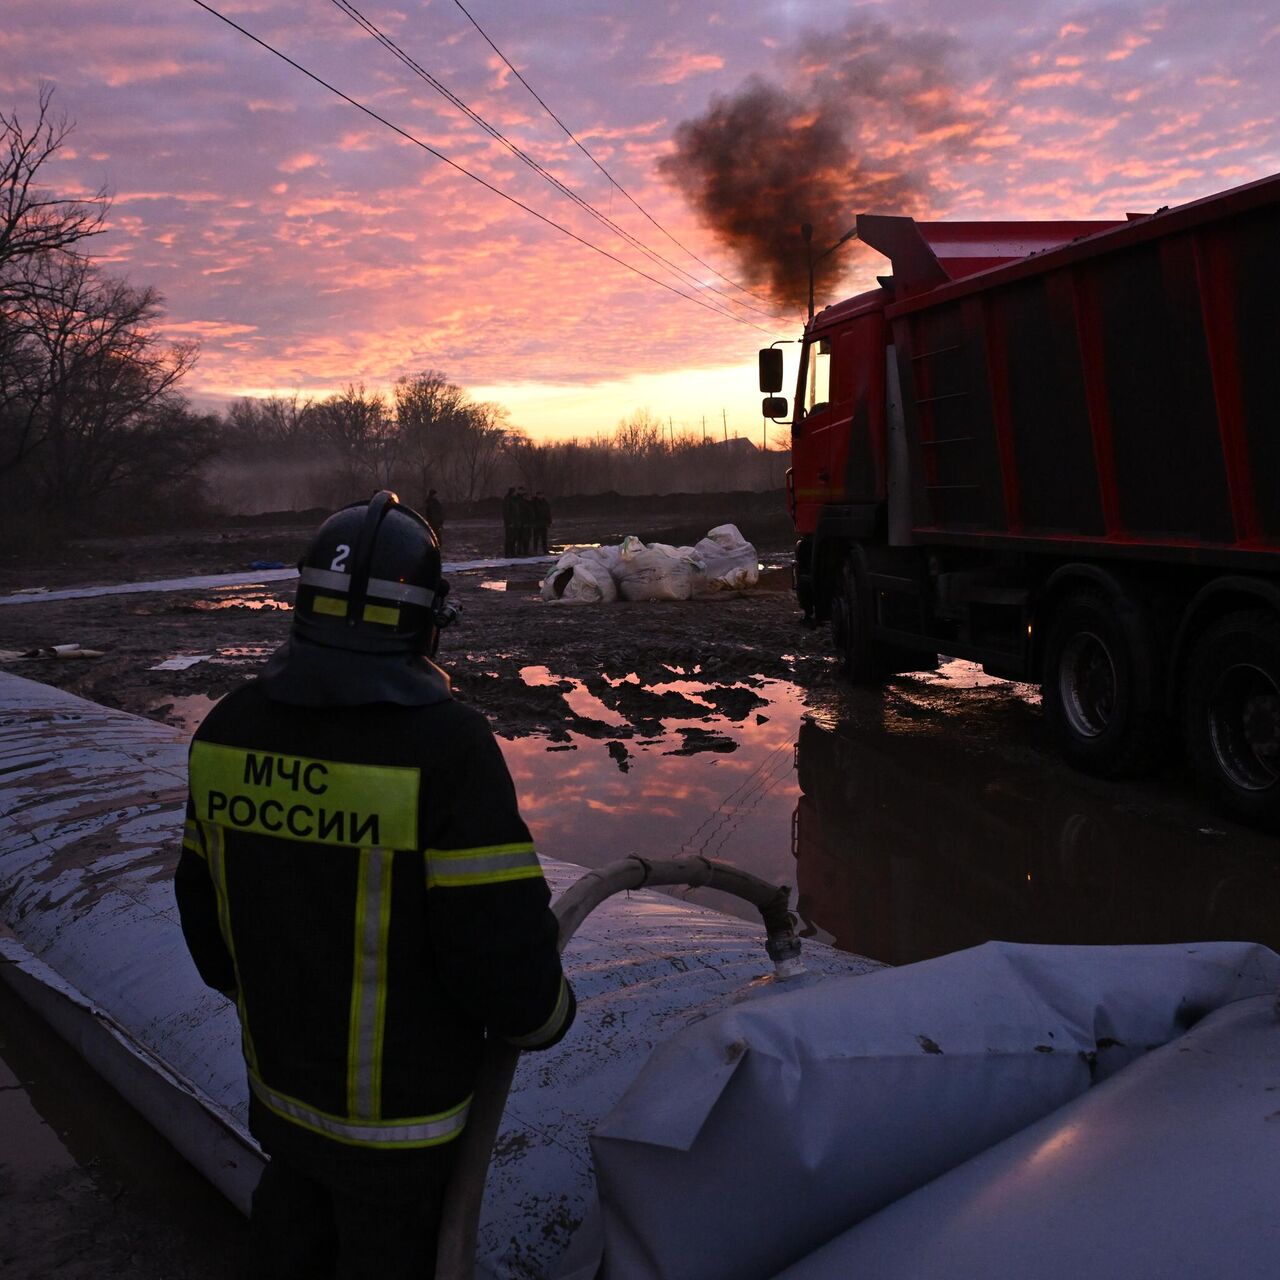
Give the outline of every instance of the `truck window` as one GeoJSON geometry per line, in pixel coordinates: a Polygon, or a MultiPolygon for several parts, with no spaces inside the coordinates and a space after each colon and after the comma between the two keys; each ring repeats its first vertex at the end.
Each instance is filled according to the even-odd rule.
{"type": "Polygon", "coordinates": [[[804,377],[803,398],[804,414],[808,415],[818,408],[825,407],[830,401],[831,338],[825,337],[807,345],[805,350],[806,370],[804,377]]]}

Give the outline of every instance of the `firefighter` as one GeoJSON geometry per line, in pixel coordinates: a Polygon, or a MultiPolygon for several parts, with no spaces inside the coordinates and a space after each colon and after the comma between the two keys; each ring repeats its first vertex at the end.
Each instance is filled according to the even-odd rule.
{"type": "Polygon", "coordinates": [[[509,558],[517,555],[517,536],[519,500],[515,486],[510,486],[502,502],[502,514],[504,530],[504,556],[509,558]]]}
{"type": "Polygon", "coordinates": [[[448,677],[432,661],[440,627],[450,620],[438,546],[427,522],[385,490],[324,522],[302,562],[291,635],[256,679],[222,699],[195,734],[190,754],[190,792],[176,891],[186,941],[203,981],[237,1003],[250,1089],[250,1129],[271,1158],[253,1198],[250,1230],[256,1275],[277,1280],[325,1275],[392,1278],[432,1275],[442,1194],[467,1111],[486,1032],[523,1049],[548,1048],[566,1034],[576,1003],[561,970],[549,893],[501,753],[483,715],[453,700],[448,677]]]}
{"type": "Polygon", "coordinates": [[[442,542],[443,529],[445,520],[445,513],[444,506],[436,491],[433,487],[429,491],[425,500],[422,513],[430,526],[438,543],[442,542]]]}
{"type": "Polygon", "coordinates": [[[533,519],[533,504],[524,486],[519,486],[516,494],[515,517],[516,522],[515,541],[515,556],[520,557],[529,556],[533,519]]]}
{"type": "Polygon", "coordinates": [[[532,498],[532,553],[544,555],[548,554],[548,531],[552,520],[550,503],[538,490],[532,498]]]}

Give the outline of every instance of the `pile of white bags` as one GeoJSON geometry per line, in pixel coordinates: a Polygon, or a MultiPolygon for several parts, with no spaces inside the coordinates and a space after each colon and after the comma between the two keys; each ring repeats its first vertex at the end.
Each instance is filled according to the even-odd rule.
{"type": "Polygon", "coordinates": [[[758,559],[755,547],[745,540],[734,524],[724,524],[713,529],[694,546],[676,547],[661,543],[645,544],[638,538],[630,535],[618,546],[566,551],[542,582],[541,598],[550,602],[610,603],[620,596],[627,601],[686,600],[750,588],[758,582],[758,559]]]}

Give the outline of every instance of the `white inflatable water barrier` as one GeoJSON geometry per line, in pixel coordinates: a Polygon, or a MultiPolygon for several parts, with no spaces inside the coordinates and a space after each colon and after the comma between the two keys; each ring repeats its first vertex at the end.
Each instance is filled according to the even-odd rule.
{"type": "MultiPolygon", "coordinates": [[[[487,1280],[643,1280],[810,1280],[1015,1277],[1150,1280],[1179,1275],[1251,1280],[1280,1272],[1280,1221],[1272,1204],[1280,1170],[1280,1033],[1274,1009],[1280,956],[1247,942],[1144,947],[1037,947],[996,943],[893,971],[807,943],[809,977],[779,986],[769,979],[761,929],[648,891],[612,899],[589,917],[565,954],[580,1000],[579,1022],[557,1049],[522,1060],[498,1142],[482,1217],[478,1274],[487,1280]]],[[[175,730],[12,676],[0,674],[0,972],[217,1186],[243,1208],[261,1160],[244,1127],[247,1100],[234,1010],[200,983],[181,940],[171,888],[185,786],[185,741],[175,730]]],[[[571,883],[583,869],[547,861],[553,888],[571,883]]]]}
{"type": "Polygon", "coordinates": [[[920,1276],[964,1280],[1019,1276],[1047,1280],[1118,1277],[1132,1280],[1273,1280],[1280,1272],[1280,1220],[1275,1207],[1280,1180],[1280,1033],[1271,992],[1225,1004],[1185,1033],[1044,1119],[867,1219],[784,1273],[787,1280],[830,1280],[834,1277],[889,1280],[920,1276]]]}
{"type": "Polygon", "coordinates": [[[591,1280],[602,1258],[608,1280],[655,1276],[696,1280],[867,1280],[946,1280],[1212,1277],[1221,1280],[1280,1275],[1280,1219],[1273,1204],[1280,1168],[1280,1029],[1273,1011],[1280,957],[1253,943],[1213,943],[1185,946],[1063,947],[992,944],[856,979],[835,978],[718,1013],[660,1045],[591,1140],[599,1192],[595,1247],[573,1280],[591,1280]]]}
{"type": "MultiPolygon", "coordinates": [[[[138,593],[220,589],[229,587],[263,585],[296,579],[299,571],[293,567],[214,575],[192,576],[109,585],[88,586],[53,590],[31,589],[0,596],[0,605],[17,605],[138,593]]],[[[445,574],[497,568],[541,565],[554,562],[557,557],[548,555],[516,558],[480,559],[445,563],[441,568],[445,574]]]]}
{"type": "MultiPolygon", "coordinates": [[[[186,952],[171,891],[185,801],[187,740],[168,726],[112,710],[18,676],[0,675],[0,974],[67,1038],[228,1197],[245,1209],[262,1159],[246,1131],[247,1095],[234,1008],[202,985],[186,952]]],[[[648,891],[610,900],[587,920],[565,955],[579,1001],[578,1022],[559,1047],[521,1060],[491,1169],[480,1232],[480,1274],[512,1280],[550,1275],[595,1196],[587,1137],[629,1085],[652,1048],[688,1023],[773,985],[762,928],[648,891]]],[[[804,960],[813,973],[858,973],[876,964],[807,943],[804,960]]],[[[583,874],[583,868],[543,859],[554,892],[583,874]]]]}

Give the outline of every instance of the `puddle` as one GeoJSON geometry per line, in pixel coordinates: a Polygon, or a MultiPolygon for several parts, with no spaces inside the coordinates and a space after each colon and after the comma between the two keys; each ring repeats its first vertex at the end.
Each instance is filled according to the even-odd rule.
{"type": "Polygon", "coordinates": [[[977,663],[956,659],[943,662],[936,671],[912,673],[910,678],[912,682],[924,685],[941,685],[953,689],[996,688],[1007,690],[1032,705],[1040,705],[1040,693],[1037,685],[1010,681],[988,674],[977,663]]]}
{"type": "Polygon", "coordinates": [[[193,734],[219,699],[201,693],[156,699],[147,706],[146,714],[152,718],[180,728],[188,733],[193,734]]]}
{"type": "MultiPolygon", "coordinates": [[[[1223,822],[1206,825],[1207,805],[1172,778],[1146,783],[1105,783],[1078,775],[1013,738],[993,751],[956,732],[925,735],[886,716],[878,723],[815,718],[802,723],[796,748],[800,793],[795,822],[797,908],[811,932],[847,949],[895,964],[912,962],[992,940],[1065,944],[1139,944],[1244,939],[1280,948],[1280,840],[1223,822]]],[[[1009,685],[1006,700],[1021,699],[1021,690],[1009,685]]]]}
{"type": "MultiPolygon", "coordinates": [[[[550,748],[544,738],[502,742],[538,847],[550,856],[595,867],[631,853],[662,859],[699,853],[728,860],[770,880],[795,886],[793,901],[807,935],[897,965],[998,939],[1055,944],[1148,944],[1214,939],[1259,941],[1280,951],[1280,840],[1221,820],[1177,773],[1141,783],[1110,783],[1078,775],[1045,748],[1036,687],[993,679],[972,664],[955,662],[935,673],[899,677],[882,691],[839,689],[806,707],[801,691],[783,681],[721,686],[680,678],[647,687],[645,696],[680,695],[696,716],[661,716],[661,732],[609,741],[571,734],[550,748]],[[733,720],[715,709],[716,702],[735,692],[761,700],[751,713],[733,720]],[[693,733],[718,739],[732,750],[673,755],[693,733]]],[[[617,724],[619,717],[575,680],[561,681],[543,666],[521,672],[527,682],[556,685],[579,714],[617,724]]],[[[697,891],[689,896],[749,918],[742,905],[697,891]]],[[[608,680],[608,689],[640,688],[636,676],[608,680]]]]}
{"type": "Polygon", "coordinates": [[[243,646],[226,646],[219,648],[209,661],[219,665],[241,665],[247,663],[256,663],[263,660],[275,650],[275,645],[245,645],[243,646]]]}
{"type": "MultiPolygon", "coordinates": [[[[992,940],[1069,944],[1131,944],[1250,939],[1280,950],[1280,840],[1222,820],[1177,772],[1144,782],[1112,783],[1077,775],[1049,753],[1035,687],[994,680],[969,663],[948,663],[939,672],[897,677],[881,691],[842,687],[808,693],[788,681],[747,679],[718,685],[671,665],[671,678],[645,688],[634,673],[608,680],[563,678],[546,666],[525,666],[519,677],[532,688],[555,688],[585,725],[556,735],[500,739],[527,820],[544,855],[595,868],[632,853],[656,859],[702,854],[723,859],[772,881],[794,885],[793,901],[807,935],[894,964],[908,963],[992,940]]],[[[194,694],[156,702],[150,711],[192,732],[215,700],[194,694]]],[[[755,913],[736,900],[697,889],[686,896],[746,919],[755,913]]]]}
{"type": "Polygon", "coordinates": [[[6,1235],[0,1246],[0,1274],[17,1276],[86,1275],[183,1275],[196,1280],[240,1272],[247,1245],[247,1225],[237,1212],[58,1035],[0,981],[0,1163],[3,1167],[6,1235]]]}
{"type": "Polygon", "coordinates": [[[506,592],[509,588],[509,583],[505,580],[486,580],[479,584],[481,589],[506,592]]]}
{"type": "MultiPolygon", "coordinates": [[[[542,738],[499,739],[519,793],[522,811],[543,854],[595,868],[632,853],[655,858],[702,855],[724,859],[770,880],[794,883],[795,865],[790,853],[791,818],[800,792],[794,767],[794,743],[805,711],[803,691],[783,682],[764,681],[754,693],[764,699],[764,715],[742,724],[716,712],[704,693],[716,687],[695,681],[680,681],[651,688],[700,699],[692,717],[663,716],[661,734],[609,741],[569,733],[568,741],[551,746],[542,738]],[[675,754],[693,743],[699,748],[691,755],[675,754]]],[[[577,714],[621,726],[625,723],[576,680],[557,680],[546,667],[529,667],[520,672],[527,683],[556,685],[577,714]]],[[[688,897],[753,920],[753,909],[723,895],[697,889],[688,897]]]]}
{"type": "Polygon", "coordinates": [[[233,609],[244,609],[254,611],[290,611],[293,607],[292,601],[282,601],[268,596],[248,595],[238,595],[223,598],[199,600],[181,605],[180,608],[204,612],[209,612],[233,609]]]}

